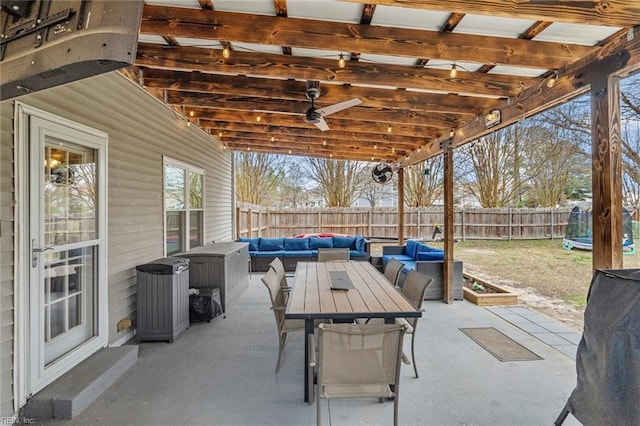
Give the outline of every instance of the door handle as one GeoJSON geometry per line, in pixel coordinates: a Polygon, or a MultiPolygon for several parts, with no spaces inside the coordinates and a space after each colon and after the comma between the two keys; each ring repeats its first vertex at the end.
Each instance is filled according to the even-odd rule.
{"type": "Polygon", "coordinates": [[[35,248],[32,250],[36,253],[39,253],[51,250],[55,250],[54,249],[53,247],[45,247],[43,248],[35,248]]]}
{"type": "Polygon", "coordinates": [[[40,248],[35,247],[36,243],[36,239],[32,239],[32,268],[36,268],[38,264],[38,253],[40,253],[51,250],[54,250],[54,247],[51,246],[40,248]]]}

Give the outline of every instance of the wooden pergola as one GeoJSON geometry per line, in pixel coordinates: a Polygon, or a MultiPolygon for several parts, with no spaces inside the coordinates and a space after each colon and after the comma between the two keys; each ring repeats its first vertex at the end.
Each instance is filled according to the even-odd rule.
{"type": "MultiPolygon", "coordinates": [[[[398,165],[399,191],[402,200],[403,168],[435,156],[444,155],[445,247],[445,301],[452,302],[453,234],[453,155],[456,148],[586,92],[591,94],[593,179],[593,269],[622,267],[622,207],[619,80],[640,68],[640,2],[632,0],[574,2],[559,0],[546,2],[489,0],[475,2],[456,0],[405,1],[399,0],[348,0],[341,2],[307,2],[280,0],[253,2],[219,2],[215,0],[148,1],[144,8],[135,66],[125,73],[170,107],[182,118],[196,124],[230,150],[392,163],[398,165]],[[309,81],[321,90],[315,106],[320,108],[358,97],[362,103],[326,117],[327,131],[305,122],[304,112],[312,105],[306,95],[309,81]],[[337,59],[346,58],[344,68],[337,59]]],[[[401,222],[398,239],[403,240],[401,222]]]]}

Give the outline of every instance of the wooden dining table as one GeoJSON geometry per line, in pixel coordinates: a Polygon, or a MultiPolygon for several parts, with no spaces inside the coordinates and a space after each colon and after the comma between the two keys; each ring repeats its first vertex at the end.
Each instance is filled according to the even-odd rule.
{"type": "Polygon", "coordinates": [[[422,317],[422,312],[418,310],[370,263],[359,261],[334,261],[330,262],[299,262],[296,268],[294,284],[290,294],[285,312],[285,319],[305,319],[305,380],[304,391],[305,401],[309,402],[309,393],[307,385],[309,378],[308,364],[309,360],[308,336],[314,334],[314,322],[318,320],[353,321],[357,318],[383,318],[386,323],[394,323],[396,318],[422,317]],[[332,276],[335,285],[339,281],[342,285],[347,278],[352,289],[347,290],[332,289],[332,276]],[[337,271],[343,271],[342,273],[333,274],[337,271]]]}

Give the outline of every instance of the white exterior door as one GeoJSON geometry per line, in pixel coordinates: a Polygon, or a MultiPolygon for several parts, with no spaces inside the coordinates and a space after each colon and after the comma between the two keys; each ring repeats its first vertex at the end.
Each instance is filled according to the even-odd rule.
{"type": "Polygon", "coordinates": [[[28,166],[28,230],[28,248],[22,252],[30,255],[24,262],[28,272],[28,338],[27,365],[28,395],[41,389],[107,343],[106,322],[106,196],[106,135],[54,117],[28,115],[28,156],[25,160],[28,166]]]}

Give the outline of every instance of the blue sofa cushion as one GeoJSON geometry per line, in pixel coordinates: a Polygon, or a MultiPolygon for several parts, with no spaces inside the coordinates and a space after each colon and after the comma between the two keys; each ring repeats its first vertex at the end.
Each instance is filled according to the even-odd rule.
{"type": "Polygon", "coordinates": [[[403,275],[404,274],[407,274],[409,271],[417,269],[416,268],[416,266],[415,261],[408,261],[406,262],[402,262],[406,264],[405,265],[402,270],[403,275]]]}
{"type": "Polygon", "coordinates": [[[405,263],[409,261],[413,261],[415,260],[411,257],[405,254],[393,254],[391,255],[384,255],[383,258],[383,262],[387,262],[393,258],[403,263],[405,263]]]}
{"type": "Polygon", "coordinates": [[[418,247],[424,244],[420,244],[417,240],[407,240],[405,248],[405,253],[413,259],[416,259],[416,254],[418,250],[418,247]]]}
{"type": "Polygon", "coordinates": [[[299,257],[310,258],[315,254],[317,257],[317,251],[309,250],[297,250],[293,251],[285,251],[284,253],[284,257],[299,257]]]}
{"type": "Polygon", "coordinates": [[[259,238],[259,251],[279,251],[284,250],[284,238],[259,238]]]}
{"type": "Polygon", "coordinates": [[[439,251],[433,250],[434,251],[422,252],[418,252],[418,256],[417,260],[419,261],[438,260],[443,260],[444,258],[444,253],[443,251],[439,251]]]}
{"type": "Polygon", "coordinates": [[[417,249],[417,251],[418,253],[423,252],[443,252],[443,249],[432,247],[429,246],[425,244],[420,243],[417,249]]]}
{"type": "Polygon", "coordinates": [[[346,237],[334,236],[333,239],[333,247],[336,248],[343,248],[356,249],[356,237],[346,237]]]}
{"type": "Polygon", "coordinates": [[[351,258],[356,257],[363,257],[367,255],[366,251],[352,250],[350,250],[350,256],[351,258]]]}
{"type": "Polygon", "coordinates": [[[366,241],[364,237],[356,237],[355,246],[355,250],[365,254],[362,256],[366,255],[366,241]]]}
{"type": "Polygon", "coordinates": [[[272,250],[270,251],[259,251],[255,252],[255,257],[284,257],[286,251],[282,250],[272,250]]]}
{"type": "Polygon", "coordinates": [[[259,238],[250,238],[242,237],[238,240],[241,242],[245,242],[249,243],[248,251],[256,251],[258,250],[259,238]]]}
{"type": "Polygon", "coordinates": [[[333,248],[333,238],[331,237],[312,237],[310,238],[309,239],[309,248],[313,250],[315,250],[318,248],[333,248]]]}
{"type": "Polygon", "coordinates": [[[284,243],[284,247],[285,251],[309,250],[309,238],[285,238],[284,243]]]}

